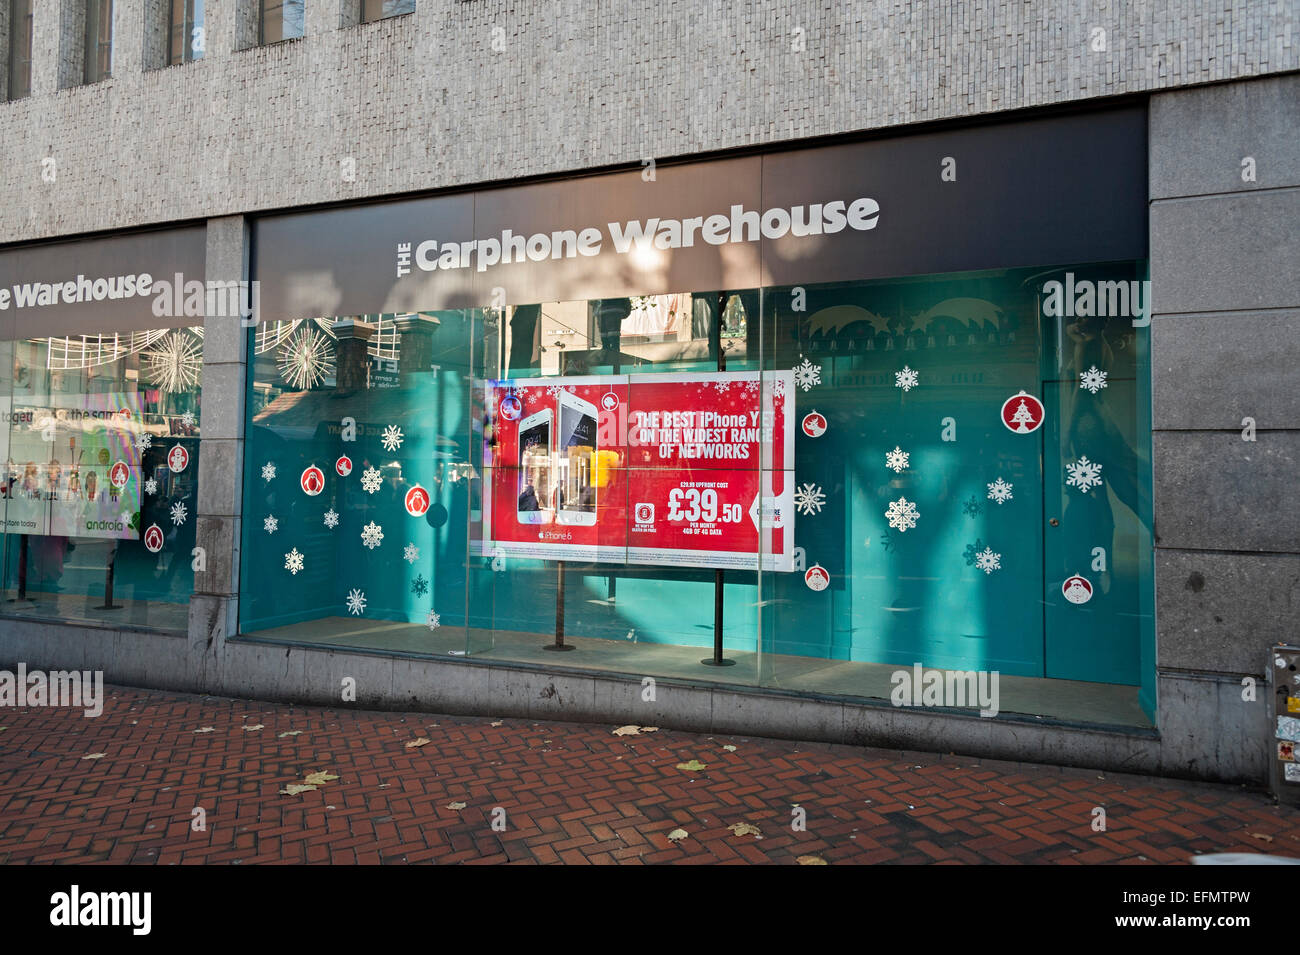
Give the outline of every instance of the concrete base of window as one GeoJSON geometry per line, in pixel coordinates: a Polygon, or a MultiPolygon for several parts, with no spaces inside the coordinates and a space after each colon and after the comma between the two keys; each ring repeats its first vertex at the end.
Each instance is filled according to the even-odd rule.
{"type": "Polygon", "coordinates": [[[702,733],[762,736],[885,748],[959,753],[981,757],[1264,785],[1271,745],[1265,704],[1242,701],[1240,681],[1232,677],[1181,672],[1160,674],[1160,732],[1108,726],[1071,724],[1010,714],[987,718],[950,710],[893,707],[887,702],[794,696],[775,690],[658,680],[651,701],[641,681],[622,676],[532,666],[290,647],[248,637],[220,638],[222,604],[214,601],[212,628],[190,628],[212,637],[188,638],[183,634],[68,625],[12,619],[0,620],[0,666],[12,669],[21,660],[31,669],[99,669],[108,683],[278,701],[434,712],[660,726],[702,733]],[[356,704],[342,703],[344,678],[355,680],[356,704]]]}

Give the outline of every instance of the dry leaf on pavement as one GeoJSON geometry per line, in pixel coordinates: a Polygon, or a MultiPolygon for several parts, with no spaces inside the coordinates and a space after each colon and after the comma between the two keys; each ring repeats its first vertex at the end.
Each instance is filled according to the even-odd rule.
{"type": "Polygon", "coordinates": [[[637,725],[627,725],[618,727],[614,730],[612,735],[621,736],[632,736],[639,735],[641,728],[637,725]]]}
{"type": "Polygon", "coordinates": [[[93,753],[82,757],[83,760],[94,759],[98,759],[103,757],[107,755],[106,753],[93,753]]]}
{"type": "Polygon", "coordinates": [[[467,807],[467,804],[463,802],[450,802],[446,808],[458,811],[463,809],[467,807]]]}
{"type": "Polygon", "coordinates": [[[308,791],[317,791],[316,785],[300,784],[288,784],[285,789],[280,790],[278,794],[289,795],[296,795],[308,791]]]}
{"type": "Polygon", "coordinates": [[[761,836],[761,830],[756,826],[747,822],[740,822],[727,827],[738,837],[751,834],[757,836],[761,836]]]}
{"type": "Polygon", "coordinates": [[[677,828],[668,833],[667,837],[670,842],[677,842],[686,839],[688,836],[688,832],[681,828],[677,828]]]}
{"type": "Polygon", "coordinates": [[[244,731],[248,732],[253,731],[260,730],[265,728],[264,724],[257,724],[250,726],[246,725],[241,727],[244,731]]]}
{"type": "Polygon", "coordinates": [[[304,731],[296,730],[286,731],[279,734],[277,738],[281,738],[292,737],[300,734],[304,731]]]}
{"type": "Polygon", "coordinates": [[[726,744],[721,747],[726,751],[731,752],[735,752],[737,748],[735,745],[730,744],[726,744]]]}
{"type": "Polygon", "coordinates": [[[192,731],[197,734],[214,732],[216,727],[206,726],[201,728],[192,731]]]}
{"type": "Polygon", "coordinates": [[[336,775],[330,774],[325,771],[318,771],[309,774],[304,777],[304,782],[309,785],[318,786],[332,780],[336,780],[340,777],[336,775]]]}
{"type": "Polygon", "coordinates": [[[683,770],[695,772],[704,770],[708,766],[697,759],[693,759],[687,762],[677,764],[676,768],[683,770]]]}
{"type": "Polygon", "coordinates": [[[406,748],[413,748],[425,746],[431,742],[430,738],[426,737],[419,737],[406,743],[406,748]]]}
{"type": "Polygon", "coordinates": [[[819,856],[811,855],[798,856],[796,860],[799,865],[825,865],[829,864],[819,856]]]}

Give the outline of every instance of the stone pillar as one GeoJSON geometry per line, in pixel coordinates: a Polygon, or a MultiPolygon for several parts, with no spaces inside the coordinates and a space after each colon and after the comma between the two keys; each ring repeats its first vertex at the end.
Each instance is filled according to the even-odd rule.
{"type": "Polygon", "coordinates": [[[336,382],[335,397],[345,397],[367,389],[369,385],[369,357],[367,351],[369,342],[377,330],[377,326],[352,318],[343,318],[334,322],[332,328],[337,340],[336,347],[336,382]]]}
{"type": "Polygon", "coordinates": [[[1293,357],[1300,334],[1300,288],[1295,279],[1300,253],[1300,159],[1294,146],[1300,118],[1300,76],[1291,75],[1161,93],[1151,99],[1149,129],[1151,341],[1156,588],[1156,656],[1163,773],[1264,783],[1276,758],[1271,711],[1277,684],[1268,656],[1272,642],[1293,642],[1300,625],[1300,509],[1296,501],[1296,463],[1300,458],[1300,368],[1293,357]],[[1254,701],[1244,699],[1242,680],[1256,680],[1254,701]]]}
{"type": "MultiPolygon", "coordinates": [[[[196,573],[189,620],[190,654],[188,672],[195,688],[219,689],[224,640],[238,632],[243,461],[248,328],[238,315],[205,318],[201,392],[199,470],[196,512],[196,546],[201,548],[205,569],[196,573]]],[[[246,281],[249,274],[248,224],[242,215],[208,220],[205,281],[246,281]]]]}
{"type": "Polygon", "coordinates": [[[413,382],[411,377],[429,372],[432,362],[434,334],[440,325],[440,320],[434,316],[418,314],[398,315],[393,322],[400,336],[399,366],[400,380],[403,387],[413,382]]]}

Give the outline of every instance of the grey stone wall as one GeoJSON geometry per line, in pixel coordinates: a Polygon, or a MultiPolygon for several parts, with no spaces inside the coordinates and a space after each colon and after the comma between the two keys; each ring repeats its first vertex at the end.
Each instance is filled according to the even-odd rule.
{"type": "Polygon", "coordinates": [[[1216,764],[1222,773],[1262,779],[1272,755],[1267,650],[1274,641],[1297,642],[1300,628],[1300,232],[1300,75],[1160,94],[1152,98],[1150,113],[1150,219],[1152,300],[1153,453],[1156,535],[1156,606],[1159,725],[1170,760],[1190,772],[1216,764]],[[1242,699],[1244,677],[1258,680],[1257,703],[1242,699]],[[1245,440],[1246,418],[1255,421],[1255,441],[1245,440]],[[1254,181],[1246,181],[1247,160],[1254,160],[1254,181]]]}
{"type": "Polygon", "coordinates": [[[1296,0],[1076,0],[827,4],[806,0],[775,4],[705,0],[642,3],[566,0],[420,0],[414,14],[339,29],[352,0],[308,0],[305,39],[249,50],[256,33],[256,0],[214,0],[208,5],[208,54],[199,62],[164,71],[143,70],[146,0],[117,0],[118,42],[135,53],[116,62],[113,80],[74,89],[58,66],[60,30],[73,31],[74,0],[39,0],[36,96],[0,108],[0,241],[14,241],[508,179],[760,144],[1296,70],[1300,67],[1296,0]],[[41,183],[40,160],[52,154],[59,164],[57,183],[41,183]],[[340,158],[356,159],[356,181],[342,181],[340,158]]]}

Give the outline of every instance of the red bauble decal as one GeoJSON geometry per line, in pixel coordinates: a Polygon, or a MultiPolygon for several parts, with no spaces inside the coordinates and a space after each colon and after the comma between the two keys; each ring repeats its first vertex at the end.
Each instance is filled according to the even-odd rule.
{"type": "Polygon", "coordinates": [[[1001,409],[1001,418],[1005,426],[1015,434],[1031,434],[1042,425],[1045,415],[1044,406],[1038,398],[1022,391],[1005,401],[1001,409]]]}

